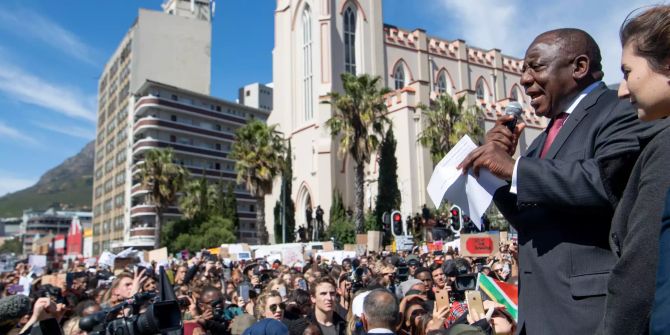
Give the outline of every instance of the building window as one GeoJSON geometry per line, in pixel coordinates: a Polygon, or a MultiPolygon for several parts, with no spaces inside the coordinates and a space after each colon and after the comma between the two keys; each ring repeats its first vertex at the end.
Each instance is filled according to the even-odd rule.
{"type": "Polygon", "coordinates": [[[303,77],[304,111],[305,109],[304,118],[306,120],[310,120],[313,116],[312,69],[312,47],[311,24],[311,16],[309,6],[305,6],[302,15],[303,43],[303,63],[304,67],[303,72],[303,77]]]}
{"type": "Polygon", "coordinates": [[[395,84],[395,89],[397,90],[401,89],[405,87],[405,76],[403,67],[402,62],[400,62],[396,65],[396,69],[394,71],[394,75],[393,73],[395,84]]]}
{"type": "Polygon", "coordinates": [[[171,121],[176,122],[177,122],[177,116],[175,115],[171,115],[171,121]]]}
{"type": "Polygon", "coordinates": [[[356,13],[353,8],[353,6],[349,6],[344,12],[344,37],[345,59],[345,71],[352,74],[356,74],[356,55],[355,46],[356,24],[356,13]]]}
{"type": "Polygon", "coordinates": [[[476,98],[481,100],[485,100],[486,98],[486,88],[485,88],[483,79],[479,79],[477,82],[476,87],[476,98]]]}
{"type": "Polygon", "coordinates": [[[246,92],[246,96],[249,97],[250,96],[250,92],[248,89],[246,92]]]}
{"type": "Polygon", "coordinates": [[[442,94],[447,92],[447,86],[446,75],[444,71],[443,71],[439,74],[438,79],[436,85],[436,86],[438,93],[442,94]]]}
{"type": "Polygon", "coordinates": [[[174,94],[172,94],[171,97],[172,100],[177,101],[178,101],[178,96],[174,94]]]}

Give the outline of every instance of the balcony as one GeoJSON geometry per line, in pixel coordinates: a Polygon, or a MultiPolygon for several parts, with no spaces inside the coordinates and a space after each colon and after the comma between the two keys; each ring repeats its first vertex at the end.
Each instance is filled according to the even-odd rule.
{"type": "Polygon", "coordinates": [[[135,122],[134,129],[134,133],[137,134],[141,133],[143,129],[158,129],[165,128],[195,135],[203,135],[220,139],[225,139],[230,141],[234,141],[234,136],[230,134],[222,132],[176,122],[163,120],[152,117],[144,117],[135,122]]]}
{"type": "MultiPolygon", "coordinates": [[[[146,216],[155,216],[156,214],[153,205],[136,205],[131,208],[131,217],[146,216]]],[[[163,214],[165,216],[179,216],[181,215],[177,207],[168,207],[163,214]]]]}
{"type": "Polygon", "coordinates": [[[225,114],[221,112],[217,112],[207,109],[181,103],[174,101],[166,100],[152,96],[146,96],[139,99],[136,104],[134,113],[136,116],[140,116],[151,107],[154,107],[172,110],[179,112],[186,112],[194,115],[207,117],[219,120],[223,120],[237,124],[242,125],[246,124],[247,120],[243,118],[225,114]]]}
{"type": "Polygon", "coordinates": [[[227,158],[228,153],[214,149],[205,148],[171,142],[167,142],[151,138],[147,138],[137,141],[133,146],[133,155],[136,155],[150,149],[159,148],[171,148],[177,152],[196,154],[204,155],[221,159],[222,158],[227,158]]]}

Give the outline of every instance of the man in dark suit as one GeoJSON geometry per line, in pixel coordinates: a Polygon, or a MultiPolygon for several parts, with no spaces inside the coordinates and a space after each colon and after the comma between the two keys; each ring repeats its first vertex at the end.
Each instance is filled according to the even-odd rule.
{"type": "Polygon", "coordinates": [[[519,246],[519,332],[531,334],[593,334],[603,316],[607,279],[615,259],[609,248],[608,234],[617,196],[605,191],[604,181],[611,184],[606,189],[622,191],[639,150],[637,135],[646,127],[639,123],[636,113],[627,101],[619,100],[616,92],[608,89],[602,82],[601,58],[599,48],[591,36],[579,29],[560,29],[543,33],[534,40],[526,52],[521,83],[525,88],[536,114],[551,119],[548,127],[530,146],[525,156],[516,160],[512,157],[523,123],[510,132],[504,124],[511,117],[502,117],[486,136],[486,144],[472,152],[460,165],[466,171],[471,168],[475,176],[482,167],[511,183],[496,191],[494,201],[507,220],[518,230],[519,246]],[[630,154],[629,164],[608,167],[604,176],[598,164],[598,159],[630,154]]]}
{"type": "Polygon", "coordinates": [[[381,288],[373,290],[365,297],[363,305],[363,313],[361,318],[366,334],[394,334],[399,321],[399,306],[395,296],[389,291],[381,288]]]}

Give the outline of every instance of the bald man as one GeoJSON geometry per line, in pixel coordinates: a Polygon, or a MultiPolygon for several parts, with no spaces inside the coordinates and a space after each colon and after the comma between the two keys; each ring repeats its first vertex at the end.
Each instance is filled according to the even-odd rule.
{"type": "Polygon", "coordinates": [[[546,32],[536,37],[526,52],[521,80],[536,114],[550,119],[549,126],[530,146],[524,156],[515,160],[512,156],[515,150],[518,137],[525,125],[520,125],[512,132],[503,124],[511,118],[502,117],[486,136],[486,144],[474,151],[461,163],[461,167],[477,173],[483,167],[510,183],[496,192],[494,201],[505,217],[518,231],[519,245],[519,334],[594,334],[604,312],[607,279],[615,260],[608,243],[608,234],[613,212],[639,151],[637,135],[649,126],[641,124],[629,102],[617,99],[617,91],[610,90],[600,81],[603,75],[599,48],[591,36],[579,29],[560,29],[546,32]]]}

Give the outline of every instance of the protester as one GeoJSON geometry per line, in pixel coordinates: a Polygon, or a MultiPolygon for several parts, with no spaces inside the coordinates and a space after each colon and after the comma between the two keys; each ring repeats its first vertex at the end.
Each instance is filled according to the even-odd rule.
{"type": "MultiPolygon", "coordinates": [[[[610,245],[617,259],[607,283],[607,302],[603,321],[599,332],[605,334],[641,334],[649,332],[649,322],[655,288],[655,280],[659,250],[659,225],[661,221],[665,195],[670,186],[668,167],[670,160],[670,118],[656,122],[655,127],[638,137],[642,151],[634,167],[614,215],[610,231],[610,245]]],[[[639,118],[644,121],[653,121],[670,116],[670,87],[668,83],[670,76],[670,6],[664,5],[650,8],[626,20],[620,30],[621,43],[623,48],[621,64],[623,79],[619,87],[619,97],[628,99],[636,107],[639,118]]],[[[616,163],[609,161],[601,163],[603,170],[616,163]]]]}
{"type": "Polygon", "coordinates": [[[536,115],[550,118],[549,126],[528,148],[527,153],[515,161],[513,157],[519,136],[525,126],[522,122],[511,132],[505,124],[512,116],[502,116],[486,135],[486,143],[469,154],[459,167],[478,175],[480,169],[485,168],[509,183],[495,192],[494,202],[504,216],[518,231],[520,268],[519,317],[520,333],[537,334],[593,334],[604,312],[607,277],[615,261],[608,244],[609,229],[616,201],[620,197],[631,167],[640,150],[637,136],[650,126],[639,122],[629,102],[621,100],[600,81],[603,77],[600,49],[591,36],[582,30],[567,28],[545,32],[536,37],[526,52],[521,80],[536,115]],[[621,162],[602,169],[599,163],[607,158],[621,162]],[[614,190],[615,194],[607,193],[605,189],[614,190]]]}

